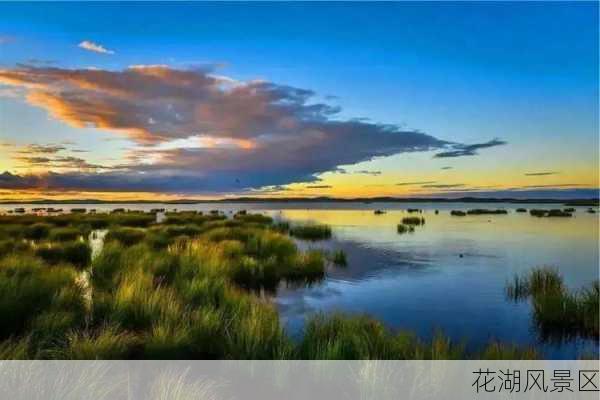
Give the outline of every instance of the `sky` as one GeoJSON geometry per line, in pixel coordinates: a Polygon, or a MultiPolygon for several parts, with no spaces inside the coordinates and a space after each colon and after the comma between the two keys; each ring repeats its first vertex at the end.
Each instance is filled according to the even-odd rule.
{"type": "Polygon", "coordinates": [[[460,197],[465,196],[539,198],[598,197],[599,155],[598,2],[558,3],[154,3],[0,3],[0,199],[68,198],[139,199],[216,198],[235,196],[304,197],[322,196],[341,197],[460,197]]]}

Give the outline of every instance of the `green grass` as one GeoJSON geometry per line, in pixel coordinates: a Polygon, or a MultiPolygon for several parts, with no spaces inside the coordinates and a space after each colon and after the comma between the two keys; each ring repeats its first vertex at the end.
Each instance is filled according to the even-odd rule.
{"type": "Polygon", "coordinates": [[[537,353],[529,348],[521,348],[516,346],[491,343],[480,353],[466,354],[463,343],[455,343],[441,333],[437,333],[429,342],[422,341],[412,334],[405,332],[394,334],[385,328],[381,323],[366,316],[350,316],[342,314],[334,314],[327,316],[321,314],[313,317],[307,322],[302,340],[299,345],[298,356],[302,359],[318,359],[335,360],[358,359],[431,359],[435,360],[456,359],[463,359],[472,356],[479,358],[502,359],[528,359],[537,358],[537,353]]]}
{"type": "Polygon", "coordinates": [[[27,239],[34,240],[40,240],[45,238],[49,235],[51,227],[48,223],[35,223],[24,228],[23,236],[27,239]]]}
{"type": "Polygon", "coordinates": [[[426,224],[425,223],[425,219],[421,217],[403,217],[401,223],[404,225],[417,226],[426,224]]]}
{"type": "Polygon", "coordinates": [[[136,244],[142,241],[146,236],[146,231],[142,229],[136,228],[122,227],[124,228],[119,228],[111,229],[108,233],[105,239],[108,242],[113,241],[117,241],[126,246],[131,246],[136,244]]]}
{"type": "Polygon", "coordinates": [[[459,210],[452,210],[450,213],[451,216],[466,216],[467,214],[466,212],[459,210]]]}
{"type": "Polygon", "coordinates": [[[411,233],[415,231],[415,229],[413,225],[399,224],[397,226],[397,233],[400,234],[411,233]]]}
{"type": "Polygon", "coordinates": [[[597,280],[588,288],[584,288],[578,291],[570,291],[564,284],[562,276],[554,269],[546,267],[534,269],[524,276],[516,276],[512,283],[508,284],[506,288],[507,296],[514,300],[520,300],[531,299],[534,315],[534,322],[540,336],[544,340],[560,340],[577,336],[599,338],[599,303],[600,294],[597,280]]]}
{"type": "Polygon", "coordinates": [[[85,232],[83,232],[79,229],[72,227],[62,227],[58,228],[54,228],[50,233],[50,239],[54,241],[72,241],[76,240],[85,235],[85,232]]]}
{"type": "Polygon", "coordinates": [[[558,209],[553,209],[549,211],[547,216],[550,217],[572,217],[572,214],[569,212],[558,209]]]}
{"type": "Polygon", "coordinates": [[[78,241],[76,242],[54,243],[45,244],[36,248],[35,255],[39,257],[49,264],[54,265],[61,263],[69,263],[79,269],[84,269],[90,264],[91,258],[91,249],[87,243],[78,241]]]}
{"type": "Polygon", "coordinates": [[[312,225],[301,225],[292,227],[289,231],[290,235],[300,239],[315,241],[318,240],[323,240],[331,238],[332,234],[331,228],[327,225],[310,224],[312,225]]]}
{"type": "Polygon", "coordinates": [[[346,254],[344,251],[340,249],[335,251],[332,256],[332,263],[338,266],[347,266],[348,263],[346,254]]]}
{"type": "Polygon", "coordinates": [[[73,269],[61,266],[50,268],[39,259],[28,256],[10,256],[0,260],[0,317],[2,321],[0,325],[0,339],[25,333],[29,326],[37,316],[45,312],[67,309],[81,315],[83,311],[83,302],[80,288],[76,282],[76,274],[73,269]]]}
{"type": "Polygon", "coordinates": [[[469,215],[501,215],[508,214],[508,211],[503,209],[496,209],[492,210],[488,209],[472,209],[467,211],[468,216],[469,215]]]}

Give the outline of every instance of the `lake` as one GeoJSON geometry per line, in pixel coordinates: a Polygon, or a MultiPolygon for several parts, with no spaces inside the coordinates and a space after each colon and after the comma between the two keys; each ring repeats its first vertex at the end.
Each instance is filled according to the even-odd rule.
{"type": "Polygon", "coordinates": [[[404,329],[412,331],[424,338],[430,338],[438,329],[457,341],[465,340],[469,349],[476,349],[493,339],[504,342],[537,346],[546,358],[573,358],[598,354],[598,341],[578,339],[548,342],[541,339],[532,322],[532,307],[528,301],[514,302],[505,296],[505,285],[517,274],[522,274],[537,266],[552,266],[559,270],[569,288],[576,290],[589,285],[599,277],[599,241],[598,214],[587,214],[588,207],[577,207],[573,218],[539,218],[515,211],[517,207],[550,209],[564,207],[552,204],[398,203],[206,203],[202,204],[138,204],[0,205],[0,211],[21,207],[85,208],[106,211],[115,208],[138,209],[165,208],[169,210],[221,210],[228,214],[241,209],[255,210],[292,223],[315,222],[331,225],[333,232],[332,240],[316,242],[297,241],[301,248],[344,249],[348,260],[348,267],[329,267],[326,280],[308,287],[280,287],[273,298],[288,332],[299,335],[306,316],[318,312],[364,313],[382,321],[393,330],[404,329]],[[425,217],[425,226],[417,227],[414,233],[399,235],[396,228],[401,219],[409,215],[425,217]],[[508,215],[477,215],[462,217],[450,216],[450,210],[466,210],[476,208],[502,208],[508,210],[508,215]],[[423,213],[409,214],[407,208],[421,208],[423,213]],[[383,215],[374,215],[374,209],[386,210],[383,215]]]}

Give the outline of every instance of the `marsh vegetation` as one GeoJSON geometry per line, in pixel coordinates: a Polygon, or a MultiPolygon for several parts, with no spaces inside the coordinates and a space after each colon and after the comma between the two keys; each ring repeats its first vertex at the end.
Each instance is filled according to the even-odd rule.
{"type": "MultiPolygon", "coordinates": [[[[287,358],[326,359],[379,358],[383,359],[534,358],[539,355],[533,350],[494,342],[477,352],[467,352],[463,343],[455,343],[440,333],[427,342],[405,331],[393,332],[369,317],[339,314],[314,316],[309,319],[300,339],[293,340],[284,330],[275,307],[264,293],[275,291],[283,285],[309,285],[325,277],[328,263],[340,266],[347,265],[346,253],[338,249],[329,256],[320,250],[300,250],[292,237],[313,240],[331,237],[331,228],[325,225],[290,226],[261,214],[238,213],[230,219],[217,212],[206,215],[196,212],[167,213],[163,222],[157,224],[155,214],[122,211],[103,214],[75,213],[49,216],[11,215],[0,216],[0,354],[2,358],[71,359],[178,359],[182,358],[275,359],[287,358]],[[106,229],[105,243],[93,260],[88,238],[97,237],[95,229],[106,229]],[[82,272],[89,278],[82,284],[82,272]]],[[[406,229],[424,223],[423,218],[416,218],[406,229]]]]}
{"type": "Polygon", "coordinates": [[[540,336],[544,340],[562,340],[577,336],[598,339],[599,335],[599,319],[600,311],[599,307],[600,293],[598,279],[589,286],[575,291],[569,290],[564,283],[563,278],[556,269],[545,267],[534,269],[524,276],[515,276],[513,281],[506,286],[506,293],[509,298],[515,301],[528,300],[532,302],[534,323],[540,336]]]}

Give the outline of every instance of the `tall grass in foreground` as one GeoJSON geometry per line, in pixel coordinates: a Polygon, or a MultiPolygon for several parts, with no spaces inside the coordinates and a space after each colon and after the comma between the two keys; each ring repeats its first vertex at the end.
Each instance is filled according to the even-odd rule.
{"type": "Polygon", "coordinates": [[[521,300],[530,299],[533,307],[535,324],[542,339],[547,340],[558,340],[577,336],[599,338],[599,307],[600,293],[598,281],[594,282],[590,287],[573,292],[568,290],[564,284],[563,279],[557,270],[545,267],[534,269],[524,276],[515,276],[513,282],[507,285],[506,292],[508,297],[515,300],[521,300]]]}
{"type": "Polygon", "coordinates": [[[474,354],[466,354],[463,343],[455,343],[441,333],[437,333],[431,341],[421,341],[411,333],[403,332],[393,334],[379,322],[365,316],[349,316],[342,314],[318,315],[311,318],[307,323],[302,340],[299,344],[298,355],[301,359],[331,359],[335,360],[354,359],[461,359],[469,357],[499,359],[533,359],[538,357],[537,353],[531,349],[491,342],[482,352],[474,354]]]}

